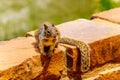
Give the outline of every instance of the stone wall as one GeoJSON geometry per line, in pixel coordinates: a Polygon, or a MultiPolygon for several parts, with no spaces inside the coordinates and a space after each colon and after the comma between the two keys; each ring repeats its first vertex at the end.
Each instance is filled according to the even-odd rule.
{"type": "Polygon", "coordinates": [[[63,23],[55,26],[60,30],[61,34],[62,37],[66,37],[85,42],[86,43],[90,46],[91,52],[90,50],[91,57],[90,55],[91,61],[91,67],[89,71],[83,74],[80,70],[80,65],[79,60],[80,56],[76,47],[74,46],[69,45],[65,44],[59,44],[59,46],[55,51],[52,57],[51,58],[44,67],[41,64],[41,56],[38,50],[35,46],[36,45],[36,41],[34,37],[34,31],[28,32],[26,33],[26,37],[21,37],[7,41],[1,41],[0,44],[0,80],[9,80],[7,79],[14,80],[18,79],[25,80],[53,80],[69,80],[68,77],[71,79],[78,80],[82,79],[83,80],[118,80],[120,79],[119,75],[120,75],[120,28],[120,17],[119,12],[120,14],[120,8],[117,8],[99,13],[93,14],[91,18],[91,20],[81,19],[76,20],[63,23]],[[67,59],[67,66],[71,69],[66,71],[64,75],[65,67],[65,59],[67,59]],[[70,54],[65,58],[66,54],[66,52],[70,52],[70,54]],[[65,77],[63,79],[62,75],[63,76],[65,77]]]}

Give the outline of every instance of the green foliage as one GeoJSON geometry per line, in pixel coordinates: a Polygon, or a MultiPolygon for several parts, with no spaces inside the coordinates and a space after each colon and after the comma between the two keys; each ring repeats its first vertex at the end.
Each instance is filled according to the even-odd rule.
{"type": "Polygon", "coordinates": [[[100,10],[102,11],[107,10],[118,6],[117,5],[113,0],[100,0],[100,10]]]}
{"type": "Polygon", "coordinates": [[[85,18],[89,19],[90,17],[93,13],[109,9],[115,7],[119,6],[117,2],[116,4],[113,0],[23,0],[0,0],[0,40],[6,40],[19,36],[24,36],[27,31],[30,31],[35,29],[39,27],[40,27],[41,24],[46,21],[49,21],[53,23],[58,24],[68,21],[77,19],[81,18],[85,18]]]}

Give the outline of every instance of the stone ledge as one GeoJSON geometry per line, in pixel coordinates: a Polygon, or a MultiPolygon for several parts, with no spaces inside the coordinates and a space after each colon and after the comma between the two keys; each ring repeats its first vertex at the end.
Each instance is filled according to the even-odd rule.
{"type": "MultiPolygon", "coordinates": [[[[119,56],[120,56],[119,51],[120,39],[119,41],[120,35],[120,26],[119,24],[117,29],[116,27],[114,28],[107,25],[99,24],[98,24],[88,20],[82,19],[78,19],[80,20],[77,20],[61,24],[57,26],[56,26],[60,31],[62,33],[62,37],[66,37],[82,41],[86,42],[90,46],[91,50],[91,68],[96,67],[94,66],[99,66],[111,61],[112,61],[116,58],[117,58],[116,63],[118,59],[119,62],[120,61],[119,57],[116,57],[119,56]],[[113,55],[115,48],[115,46],[117,51],[116,52],[117,55],[118,56],[113,55]],[[84,27],[81,26],[84,25],[84,27]],[[72,30],[72,34],[71,32],[72,30]],[[104,55],[103,53],[104,51],[104,55]],[[76,34],[78,35],[75,35],[76,34]]],[[[30,34],[28,35],[34,36],[34,31],[30,32],[28,32],[27,35],[30,34]]]]}
{"type": "MultiPolygon", "coordinates": [[[[77,49],[75,46],[65,45],[64,44],[60,45],[61,47],[65,46],[66,47],[62,48],[59,47],[51,59],[49,64],[45,67],[40,66],[41,60],[40,55],[38,51],[35,47],[36,42],[34,38],[34,31],[32,31],[27,33],[27,38],[23,37],[24,38],[12,39],[14,40],[0,42],[0,57],[1,55],[0,62],[0,80],[6,80],[11,78],[16,79],[20,78],[21,79],[31,80],[29,79],[39,80],[37,79],[45,80],[49,78],[57,80],[60,79],[60,78],[62,74],[61,73],[64,69],[64,64],[65,66],[64,59],[65,49],[70,50],[74,53],[69,54],[70,59],[68,60],[68,64],[73,64],[69,66],[67,66],[71,69],[70,74],[71,76],[67,75],[70,77],[74,77],[75,80],[76,78],[81,77],[81,73],[79,70],[80,66],[77,66],[81,63],[77,64],[78,54],[77,49]],[[8,65],[7,66],[7,67],[4,66],[8,65]]],[[[110,79],[114,80],[114,79],[118,79],[119,71],[119,67],[115,65],[120,62],[120,25],[118,24],[109,22],[104,19],[95,18],[90,21],[90,20],[81,19],[64,23],[56,26],[56,27],[60,30],[62,37],[66,37],[78,40],[83,41],[89,45],[91,49],[91,67],[90,71],[86,73],[82,73],[82,79],[85,80],[99,80],[110,79]],[[100,72],[101,73],[96,73],[96,69],[100,72]],[[110,75],[115,75],[114,78],[110,75]],[[114,65],[109,63],[113,63],[114,61],[114,65]],[[110,70],[108,70],[108,67],[110,67],[110,70]],[[103,70],[105,70],[103,74],[103,70]],[[117,27],[113,27],[116,26],[117,24],[117,27]],[[104,68],[105,65],[105,69],[104,68]]]]}
{"type": "Polygon", "coordinates": [[[29,38],[22,37],[14,39],[8,41],[4,41],[0,42],[0,58],[1,56],[0,61],[0,71],[3,70],[4,70],[12,66],[18,65],[18,64],[22,62],[28,58],[32,57],[33,56],[39,55],[39,52],[36,51],[34,47],[35,47],[35,39],[33,38],[29,38]]]}
{"type": "Polygon", "coordinates": [[[119,12],[120,14],[120,8],[115,8],[107,11],[105,11],[98,13],[93,14],[91,18],[92,19],[98,18],[110,21],[111,22],[120,24],[120,17],[119,12]]]}
{"type": "Polygon", "coordinates": [[[97,68],[96,67],[93,71],[89,71],[89,72],[84,74],[83,76],[82,74],[82,80],[120,80],[120,76],[119,78],[120,74],[120,63],[115,63],[117,64],[111,63],[107,64],[106,64],[101,67],[97,68]]]}
{"type": "MultiPolygon", "coordinates": [[[[120,53],[120,50],[119,50],[120,49],[120,46],[119,46],[120,45],[120,40],[119,39],[120,38],[120,30],[119,30],[120,29],[120,25],[109,22],[109,24],[105,24],[105,22],[103,21],[104,23],[102,23],[101,24],[99,22],[97,23],[97,21],[95,21],[95,23],[84,19],[79,19],[79,20],[71,21],[71,22],[63,23],[63,24],[56,26],[61,31],[63,37],[69,37],[70,38],[76,39],[79,40],[82,39],[84,42],[88,43],[91,49],[91,70],[93,70],[94,71],[94,67],[99,67],[105,64],[110,62],[116,62],[117,63],[117,62],[120,62],[120,58],[119,58],[120,57],[120,54],[119,54],[120,53]],[[82,35],[84,34],[90,33],[87,35],[87,38],[86,35],[85,35],[81,38],[81,36],[79,36],[79,35],[81,35],[81,33],[84,33],[82,35]],[[114,25],[117,25],[117,28],[116,27],[113,27],[113,26],[111,27],[111,25],[109,25],[109,24],[114,24],[114,25]],[[83,28],[81,28],[83,24],[84,25],[84,31],[83,28]],[[92,31],[90,31],[91,29],[90,28],[92,28],[92,31]],[[74,30],[78,30],[76,32],[74,30]],[[77,35],[74,35],[74,34],[77,34],[77,35]],[[79,37],[76,37],[78,35],[79,37]],[[92,39],[92,40],[89,40],[89,39],[92,39]],[[98,27],[100,27],[99,29],[98,27]],[[95,34],[97,34],[96,36],[95,34]],[[96,40],[95,38],[97,38],[96,40]],[[105,33],[104,30],[105,30],[105,33]],[[71,33],[72,30],[72,33],[71,33]],[[98,35],[99,35],[99,38],[98,35]],[[78,28],[80,28],[78,29],[78,28]],[[80,33],[80,32],[82,32],[80,33]],[[67,33],[69,33],[67,34],[67,33]],[[100,36],[100,35],[102,35],[100,36]],[[74,36],[76,36],[74,37],[74,36]],[[113,54],[113,53],[115,53],[113,54]],[[74,27],[73,26],[74,26],[74,27]],[[102,27],[102,28],[101,27],[102,27]],[[97,30],[98,29],[98,30],[97,30]],[[66,30],[67,30],[67,31],[66,30]],[[98,31],[99,30],[99,31],[98,31]],[[70,32],[69,31],[70,31],[70,32]],[[90,31],[90,32],[89,31],[90,31]],[[74,33],[75,32],[75,33],[74,33]],[[93,33],[94,32],[94,33],[93,33]],[[100,33],[99,32],[100,32],[100,33]],[[66,33],[66,34],[65,33],[66,33]],[[90,35],[90,36],[89,36],[90,35]]],[[[29,38],[29,35],[31,35],[31,37],[34,37],[34,34],[33,35],[34,31],[31,32],[29,32],[27,34],[29,38]],[[29,34],[29,35],[28,34],[29,34]]],[[[77,58],[77,56],[73,58],[73,57],[71,57],[73,60],[74,63],[76,63],[76,58],[77,58]]],[[[74,68],[76,65],[72,66],[74,72],[76,70],[76,68],[74,68]]],[[[74,49],[73,47],[67,47],[71,49],[73,48],[74,49]]],[[[75,53],[72,53],[72,55],[75,55],[75,53]]],[[[92,21],[94,21],[93,19],[92,21]]],[[[107,23],[107,21],[106,22],[107,23]]],[[[79,75],[80,75],[80,74],[79,75]]]]}
{"type": "MultiPolygon", "coordinates": [[[[42,67],[40,65],[40,56],[34,56],[25,60],[21,63],[18,63],[18,65],[13,65],[15,66],[10,67],[7,69],[0,72],[0,80],[14,80],[18,79],[25,80],[31,80],[35,78],[36,77],[41,74],[42,70],[42,67]]],[[[11,61],[10,59],[9,62],[11,61]]]]}
{"type": "Polygon", "coordinates": [[[42,75],[42,76],[39,77],[39,79],[42,79],[43,80],[43,79],[46,79],[49,78],[50,76],[56,75],[53,77],[57,79],[60,78],[61,74],[60,72],[65,68],[61,66],[64,66],[64,57],[65,55],[64,54],[65,54],[65,48],[64,47],[62,48],[61,46],[59,49],[58,48],[55,50],[55,53],[53,54],[52,58],[51,57],[50,64],[48,66],[44,67],[41,65],[41,56],[40,53],[38,52],[38,49],[35,48],[35,44],[36,44],[36,42],[35,39],[31,37],[27,37],[26,39],[25,37],[17,38],[17,39],[14,39],[9,41],[4,41],[0,43],[1,45],[0,45],[0,56],[2,57],[0,58],[0,80],[8,80],[8,79],[12,79],[12,80],[21,79],[21,80],[33,80],[34,79],[35,80],[39,75],[42,75]],[[45,75],[43,75],[43,71],[45,75]],[[42,77],[42,76],[45,76],[45,77],[42,77]],[[18,45],[17,43],[19,43],[18,45]],[[60,55],[58,56],[58,55],[60,55]],[[56,65],[58,65],[56,66],[56,65]],[[55,66],[53,67],[53,66],[55,66]],[[44,71],[44,70],[46,70],[44,71]],[[48,68],[47,67],[48,67],[48,68]]]}

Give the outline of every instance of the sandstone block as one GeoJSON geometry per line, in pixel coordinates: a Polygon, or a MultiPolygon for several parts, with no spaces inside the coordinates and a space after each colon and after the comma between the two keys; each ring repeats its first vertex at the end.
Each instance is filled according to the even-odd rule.
{"type": "MultiPolygon", "coordinates": [[[[34,31],[26,33],[27,37],[28,38],[23,37],[25,38],[12,39],[14,40],[0,42],[0,57],[1,55],[0,62],[0,71],[1,69],[0,75],[0,79],[11,79],[11,78],[15,79],[19,77],[20,79],[24,79],[28,80],[30,79],[39,80],[39,79],[43,80],[52,79],[56,80],[60,79],[62,75],[62,71],[64,71],[64,66],[67,64],[67,68],[69,69],[67,72],[67,76],[69,76],[69,78],[80,79],[81,75],[81,71],[79,70],[81,65],[79,61],[80,60],[80,56],[76,47],[74,46],[62,44],[59,44],[60,47],[56,49],[56,51],[51,58],[47,65],[43,66],[39,64],[41,64],[41,60],[40,53],[37,51],[39,50],[35,48],[36,42],[34,36],[34,31]],[[66,64],[64,60],[65,60],[65,54],[67,55],[66,59],[67,59],[67,62],[66,64]],[[7,75],[8,72],[11,75],[7,75]],[[29,73],[31,76],[28,77],[29,73]],[[24,75],[22,78],[21,75],[24,75]],[[16,74],[16,75],[13,74],[17,73],[16,74]],[[72,74],[76,73],[75,74],[75,75],[72,74]]],[[[82,19],[78,19],[78,20],[67,22],[56,26],[59,30],[61,34],[61,37],[65,37],[70,38],[77,40],[82,41],[89,45],[91,50],[90,53],[91,63],[91,67],[89,72],[88,73],[95,70],[95,67],[99,67],[107,63],[111,63],[115,62],[119,63],[120,61],[120,28],[119,24],[117,28],[111,27],[109,25],[105,25],[101,24],[88,20],[82,19]]],[[[82,73],[82,79],[86,79],[89,78],[85,78],[84,75],[89,75],[86,73],[82,73]]],[[[89,77],[90,78],[91,78],[91,74],[89,77]]],[[[94,71],[94,75],[96,75],[95,73],[94,71]]],[[[100,77],[103,78],[104,76],[100,77]]]]}
{"type": "Polygon", "coordinates": [[[119,23],[120,25],[120,17],[119,12],[120,14],[120,8],[115,8],[113,9],[112,9],[98,13],[93,14],[91,18],[91,19],[98,18],[110,21],[115,23],[119,23]]]}
{"type": "MultiPolygon", "coordinates": [[[[93,68],[95,67],[99,67],[107,63],[112,62],[110,63],[115,62],[120,62],[120,25],[116,24],[112,24],[114,25],[117,25],[117,27],[114,27],[110,25],[108,25],[113,23],[106,22],[105,21],[103,25],[101,22],[101,25],[98,21],[98,24],[96,20],[94,23],[93,20],[91,21],[83,19],[79,19],[79,20],[72,21],[61,24],[56,26],[60,31],[61,32],[61,36],[64,37],[72,38],[73,39],[82,41],[86,43],[90,46],[91,52],[91,70],[95,69],[93,68]]],[[[75,65],[76,64],[78,60],[77,60],[78,55],[77,52],[73,53],[72,54],[72,50],[70,55],[69,53],[68,56],[70,56],[70,60],[67,62],[70,64],[75,64],[71,66],[72,70],[75,71],[79,69],[78,67],[77,69],[78,65],[79,64],[75,65]],[[76,54],[77,56],[75,56],[76,54]]],[[[66,48],[69,48],[69,52],[71,48],[74,52],[76,50],[74,48],[69,46],[66,46],[66,48]]],[[[34,36],[34,31],[27,33],[28,34],[32,36],[34,36]]],[[[80,73],[79,74],[80,76],[80,73]]]]}

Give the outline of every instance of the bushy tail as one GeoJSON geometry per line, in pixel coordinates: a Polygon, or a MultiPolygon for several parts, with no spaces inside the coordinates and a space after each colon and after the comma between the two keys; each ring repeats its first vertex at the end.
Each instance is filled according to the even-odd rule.
{"type": "Polygon", "coordinates": [[[75,46],[80,50],[80,53],[81,57],[80,55],[81,59],[81,71],[84,72],[88,71],[90,68],[90,50],[89,46],[85,43],[81,41],[76,40],[68,38],[62,38],[60,39],[60,43],[62,43],[67,44],[75,46]]]}

